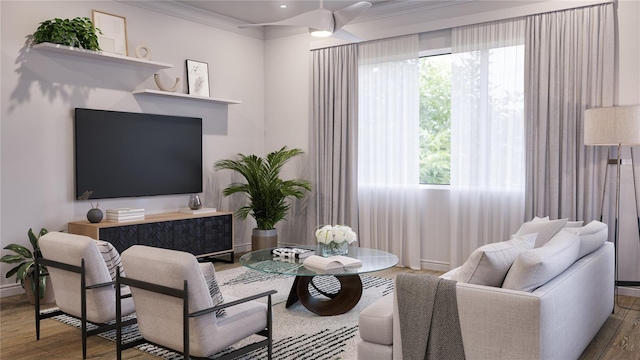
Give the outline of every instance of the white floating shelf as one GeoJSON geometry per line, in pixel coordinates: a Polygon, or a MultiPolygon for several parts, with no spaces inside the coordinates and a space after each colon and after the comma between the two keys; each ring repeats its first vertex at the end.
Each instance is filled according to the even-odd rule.
{"type": "Polygon", "coordinates": [[[31,46],[33,49],[71,55],[92,59],[117,63],[134,65],[144,67],[146,67],[157,70],[171,68],[175,67],[172,64],[164,63],[142,59],[116,54],[82,49],[73,47],[50,43],[42,43],[31,46]]]}
{"type": "Polygon", "coordinates": [[[234,104],[241,104],[241,101],[235,100],[223,99],[219,99],[208,97],[194,95],[188,94],[178,93],[163,91],[147,89],[140,90],[134,90],[132,94],[139,95],[145,95],[154,96],[169,97],[187,99],[192,100],[205,101],[212,102],[220,104],[225,104],[229,105],[234,104]]]}

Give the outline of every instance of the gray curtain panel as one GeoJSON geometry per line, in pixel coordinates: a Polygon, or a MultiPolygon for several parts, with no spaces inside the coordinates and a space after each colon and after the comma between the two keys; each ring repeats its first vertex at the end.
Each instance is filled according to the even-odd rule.
{"type": "Polygon", "coordinates": [[[531,16],[527,18],[526,31],[525,88],[526,184],[525,221],[535,216],[546,216],[588,221],[598,219],[600,198],[604,184],[604,173],[607,155],[607,147],[584,146],[583,141],[583,115],[586,108],[613,106],[614,85],[614,5],[610,3],[599,5],[531,16]]]}
{"type": "MultiPolygon", "coordinates": [[[[357,44],[348,45],[315,50],[311,52],[311,102],[309,151],[310,173],[313,191],[308,210],[308,222],[312,232],[318,225],[334,224],[348,225],[358,234],[357,176],[358,122],[358,85],[357,44]]],[[[311,236],[308,241],[314,241],[311,236]]]]}

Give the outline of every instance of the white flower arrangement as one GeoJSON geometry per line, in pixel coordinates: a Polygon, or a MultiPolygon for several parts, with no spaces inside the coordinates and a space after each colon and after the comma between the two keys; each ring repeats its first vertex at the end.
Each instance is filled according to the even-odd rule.
{"type": "Polygon", "coordinates": [[[357,240],[357,235],[349,226],[339,225],[331,226],[333,225],[326,225],[319,229],[315,231],[315,235],[318,243],[328,244],[331,242],[341,243],[346,241],[350,244],[357,240]]]}

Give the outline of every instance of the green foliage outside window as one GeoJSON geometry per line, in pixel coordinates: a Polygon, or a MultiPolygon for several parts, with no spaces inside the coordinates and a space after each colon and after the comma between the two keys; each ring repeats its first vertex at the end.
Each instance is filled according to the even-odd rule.
{"type": "Polygon", "coordinates": [[[443,55],[424,57],[420,59],[420,180],[420,184],[450,184],[450,152],[451,134],[450,130],[451,110],[451,55],[443,55]]]}

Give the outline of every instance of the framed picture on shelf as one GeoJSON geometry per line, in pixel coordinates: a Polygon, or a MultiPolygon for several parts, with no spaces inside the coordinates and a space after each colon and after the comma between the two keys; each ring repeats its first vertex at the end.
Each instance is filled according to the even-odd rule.
{"type": "Polygon", "coordinates": [[[126,18],[121,16],[111,14],[95,10],[92,10],[93,23],[95,27],[101,30],[102,34],[98,32],[97,33],[99,45],[102,51],[112,53],[128,56],[128,50],[126,28],[126,18]]]}
{"type": "Polygon", "coordinates": [[[186,59],[186,64],[187,73],[188,91],[189,94],[201,96],[206,97],[210,97],[209,88],[209,84],[208,63],[202,62],[186,59]]]}

